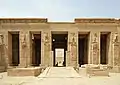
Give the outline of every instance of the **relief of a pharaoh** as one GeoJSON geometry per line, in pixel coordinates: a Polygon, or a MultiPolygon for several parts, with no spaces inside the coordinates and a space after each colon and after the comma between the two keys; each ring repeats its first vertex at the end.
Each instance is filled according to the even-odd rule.
{"type": "Polygon", "coordinates": [[[4,35],[0,34],[0,45],[3,45],[3,36],[4,35]]]}
{"type": "Polygon", "coordinates": [[[22,38],[22,46],[24,49],[27,45],[26,44],[26,35],[24,34],[22,38]]]}

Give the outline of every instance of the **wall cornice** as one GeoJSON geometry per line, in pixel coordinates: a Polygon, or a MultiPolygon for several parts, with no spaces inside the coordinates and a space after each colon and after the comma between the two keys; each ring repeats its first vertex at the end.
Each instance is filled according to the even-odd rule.
{"type": "Polygon", "coordinates": [[[0,23],[47,23],[47,18],[0,18],[0,23]]]}
{"type": "Polygon", "coordinates": [[[120,23],[120,19],[110,18],[75,18],[74,22],[77,23],[118,23],[116,24],[120,23]]]}

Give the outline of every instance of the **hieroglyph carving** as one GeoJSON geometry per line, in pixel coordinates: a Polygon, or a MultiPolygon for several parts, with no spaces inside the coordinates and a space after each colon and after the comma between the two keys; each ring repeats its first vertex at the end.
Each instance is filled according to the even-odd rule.
{"type": "Polygon", "coordinates": [[[92,44],[93,44],[93,55],[96,55],[97,53],[98,47],[98,43],[97,34],[95,32],[94,36],[92,44]]]}
{"type": "Polygon", "coordinates": [[[99,52],[98,39],[97,33],[95,33],[93,37],[92,47],[93,49],[93,64],[98,64],[98,60],[99,52]]]}
{"type": "Polygon", "coordinates": [[[75,35],[75,33],[71,33],[71,38],[72,36],[71,40],[70,44],[72,45],[70,46],[76,46],[75,35]]]}
{"type": "Polygon", "coordinates": [[[26,35],[24,34],[21,40],[22,44],[22,47],[23,49],[27,46],[26,41],[26,35]]]}
{"type": "Polygon", "coordinates": [[[50,56],[49,58],[50,54],[50,41],[49,34],[46,32],[44,32],[44,37],[43,42],[44,40],[43,44],[44,42],[44,64],[49,66],[50,62],[50,56]]]}
{"type": "Polygon", "coordinates": [[[2,61],[3,49],[3,35],[1,33],[0,36],[0,66],[2,62],[1,61],[2,61]]]}
{"type": "Polygon", "coordinates": [[[114,57],[114,66],[116,66],[120,65],[119,60],[120,62],[119,51],[119,46],[118,33],[115,33],[113,36],[113,46],[114,52],[113,50],[114,54],[113,53],[114,57]]]}
{"type": "Polygon", "coordinates": [[[49,37],[48,33],[45,32],[44,35],[44,44],[47,49],[45,49],[49,51],[49,45],[50,45],[49,41],[49,37]]]}
{"type": "Polygon", "coordinates": [[[26,53],[27,48],[26,50],[27,45],[26,40],[26,34],[22,34],[24,35],[21,37],[21,44],[23,52],[22,56],[26,59],[26,63],[25,68],[29,67],[28,66],[27,53],[26,55],[27,51],[26,53]]]}
{"type": "Polygon", "coordinates": [[[71,56],[72,60],[76,60],[76,56],[75,58],[76,54],[76,50],[77,52],[76,47],[76,42],[75,37],[75,33],[71,33],[71,42],[69,43],[71,48],[71,56]]]}
{"type": "Polygon", "coordinates": [[[0,46],[3,45],[3,36],[4,35],[0,34],[0,46]]]}
{"type": "Polygon", "coordinates": [[[118,43],[118,33],[115,33],[113,36],[113,43],[115,43],[113,44],[118,43]]]}

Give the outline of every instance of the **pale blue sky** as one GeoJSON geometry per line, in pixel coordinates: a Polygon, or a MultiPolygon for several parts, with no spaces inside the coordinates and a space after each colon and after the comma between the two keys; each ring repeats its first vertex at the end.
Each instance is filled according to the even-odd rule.
{"type": "Polygon", "coordinates": [[[49,19],[49,21],[73,21],[74,18],[79,17],[112,17],[119,18],[120,16],[120,0],[0,0],[0,17],[45,17],[49,19]]]}

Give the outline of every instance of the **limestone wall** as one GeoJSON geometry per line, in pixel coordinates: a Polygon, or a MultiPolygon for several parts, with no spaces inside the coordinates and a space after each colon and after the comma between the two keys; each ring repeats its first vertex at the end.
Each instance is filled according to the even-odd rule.
{"type": "Polygon", "coordinates": [[[20,40],[20,62],[19,66],[22,67],[27,67],[31,66],[32,58],[31,40],[31,36],[30,32],[34,32],[39,31],[41,32],[42,41],[41,39],[41,65],[39,66],[45,66],[45,67],[49,66],[53,66],[53,57],[51,38],[52,37],[51,35],[53,31],[56,32],[66,32],[68,35],[68,49],[66,52],[66,65],[69,66],[78,66],[78,36],[79,32],[89,32],[90,34],[89,40],[88,55],[88,63],[91,64],[100,64],[100,33],[103,32],[110,32],[110,44],[108,50],[108,65],[119,68],[119,64],[120,60],[119,61],[120,55],[120,45],[119,41],[120,37],[120,24],[119,20],[117,21],[111,20],[113,21],[109,21],[109,19],[106,21],[104,21],[104,19],[93,21],[95,20],[90,21],[82,20],[76,22],[70,23],[57,23],[47,22],[45,18],[45,21],[42,22],[38,20],[38,21],[33,20],[33,22],[28,20],[27,20],[25,24],[24,22],[19,20],[7,21],[5,20],[0,22],[0,33],[2,33],[4,38],[3,41],[4,41],[4,50],[3,48],[3,47],[0,47],[0,49],[3,49],[3,50],[0,50],[0,57],[3,58],[5,62],[5,65],[1,64],[3,61],[1,58],[0,66],[1,65],[9,67],[11,64],[11,37],[10,32],[19,32],[20,40]],[[119,38],[117,43],[113,43],[114,37],[116,36],[116,32],[118,37],[119,38]]]}

